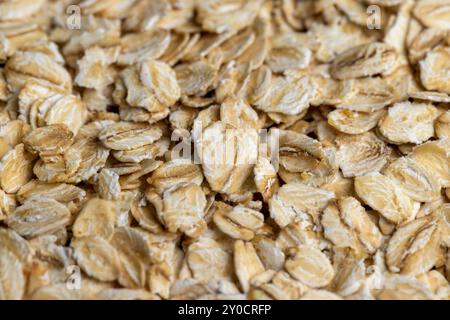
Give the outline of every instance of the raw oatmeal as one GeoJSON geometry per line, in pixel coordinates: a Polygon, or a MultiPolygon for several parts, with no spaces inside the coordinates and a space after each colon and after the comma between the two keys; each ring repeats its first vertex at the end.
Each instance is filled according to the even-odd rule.
{"type": "Polygon", "coordinates": [[[215,0],[0,0],[0,299],[450,299],[450,0],[215,0]]]}

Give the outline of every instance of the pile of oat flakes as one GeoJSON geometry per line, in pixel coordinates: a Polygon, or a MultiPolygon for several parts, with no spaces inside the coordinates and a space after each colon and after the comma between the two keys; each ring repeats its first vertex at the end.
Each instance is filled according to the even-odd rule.
{"type": "Polygon", "coordinates": [[[449,299],[450,293],[450,0],[197,0],[0,0],[0,299],[449,299]],[[261,152],[263,144],[255,145],[252,133],[263,130],[278,138],[276,154],[261,152]],[[175,147],[198,151],[200,162],[173,156],[175,147]],[[232,162],[216,161],[225,139],[232,162]],[[243,128],[248,134],[232,134],[243,128]]]}

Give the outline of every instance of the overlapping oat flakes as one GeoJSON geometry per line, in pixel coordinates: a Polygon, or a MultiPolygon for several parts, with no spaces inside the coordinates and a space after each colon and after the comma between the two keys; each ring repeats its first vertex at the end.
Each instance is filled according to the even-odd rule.
{"type": "Polygon", "coordinates": [[[0,0],[0,299],[363,299],[450,299],[450,2],[446,0],[125,0],[0,0]]]}

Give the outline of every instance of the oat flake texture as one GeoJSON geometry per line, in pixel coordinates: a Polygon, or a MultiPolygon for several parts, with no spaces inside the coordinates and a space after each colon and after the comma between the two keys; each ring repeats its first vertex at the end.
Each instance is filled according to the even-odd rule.
{"type": "Polygon", "coordinates": [[[0,0],[0,299],[144,299],[257,299],[306,300],[450,299],[450,0],[0,0]]]}

